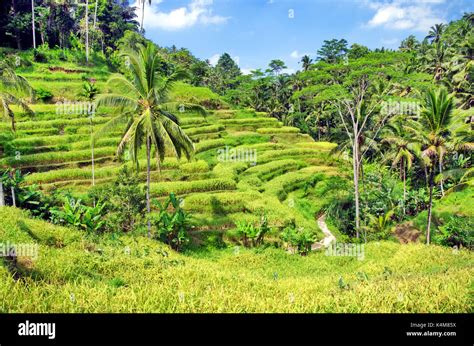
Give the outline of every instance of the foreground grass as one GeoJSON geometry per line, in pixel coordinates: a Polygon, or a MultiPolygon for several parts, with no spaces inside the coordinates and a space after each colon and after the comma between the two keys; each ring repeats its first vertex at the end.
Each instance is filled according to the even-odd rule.
{"type": "Polygon", "coordinates": [[[420,245],[401,245],[390,242],[371,243],[365,246],[365,260],[348,257],[330,257],[321,252],[305,257],[290,255],[279,249],[272,248],[251,250],[231,247],[224,250],[214,250],[183,255],[175,253],[159,242],[140,236],[125,235],[117,236],[106,235],[93,239],[76,230],[53,226],[45,222],[28,218],[25,213],[12,208],[4,207],[0,209],[0,242],[40,244],[38,258],[19,257],[18,269],[22,277],[15,282],[5,262],[0,268],[0,312],[472,312],[472,300],[473,254],[463,250],[455,252],[448,248],[420,245]]]}

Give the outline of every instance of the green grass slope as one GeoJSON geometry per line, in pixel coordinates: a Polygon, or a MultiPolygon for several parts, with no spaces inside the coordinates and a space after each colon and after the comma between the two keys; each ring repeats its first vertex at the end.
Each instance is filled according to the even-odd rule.
{"type": "Polygon", "coordinates": [[[474,272],[472,253],[463,250],[455,252],[448,248],[419,245],[399,245],[392,242],[371,243],[364,247],[364,260],[349,257],[326,256],[324,252],[315,252],[306,257],[290,255],[279,249],[251,250],[238,248],[186,255],[177,254],[157,242],[144,237],[125,235],[114,237],[109,235],[90,240],[79,231],[55,226],[43,221],[30,219],[24,212],[4,206],[0,211],[0,242],[39,244],[38,258],[19,257],[15,268],[3,258],[4,265],[0,266],[0,312],[472,312],[472,279],[474,272]],[[17,281],[12,277],[11,271],[17,271],[17,281]]]}

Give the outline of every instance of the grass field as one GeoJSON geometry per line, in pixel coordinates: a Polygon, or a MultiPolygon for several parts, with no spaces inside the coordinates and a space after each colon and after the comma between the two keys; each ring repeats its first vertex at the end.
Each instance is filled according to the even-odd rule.
{"type": "Polygon", "coordinates": [[[37,258],[19,257],[17,266],[18,280],[13,279],[6,266],[0,267],[0,312],[268,312],[472,312],[472,279],[474,272],[472,254],[464,250],[454,252],[448,248],[419,245],[401,245],[391,242],[369,243],[364,248],[364,258],[326,256],[324,252],[315,252],[306,257],[290,255],[276,248],[249,249],[232,247],[226,249],[178,254],[157,242],[138,235],[108,235],[89,239],[81,232],[52,225],[43,221],[32,220],[22,212],[9,208],[1,208],[0,240],[21,243],[33,243],[39,245],[37,258]]]}

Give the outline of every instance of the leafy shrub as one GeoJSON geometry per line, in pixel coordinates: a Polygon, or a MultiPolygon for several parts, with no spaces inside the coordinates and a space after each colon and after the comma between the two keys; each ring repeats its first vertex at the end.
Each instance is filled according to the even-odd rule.
{"type": "Polygon", "coordinates": [[[307,255],[311,250],[311,246],[316,240],[316,234],[312,231],[301,227],[297,228],[295,222],[290,222],[284,229],[280,236],[283,241],[287,243],[291,246],[296,248],[299,254],[303,256],[307,255]]]}
{"type": "Polygon", "coordinates": [[[361,208],[365,214],[369,214],[379,217],[377,216],[383,215],[392,209],[397,208],[396,212],[394,216],[399,216],[401,209],[397,207],[403,204],[403,188],[401,183],[396,174],[383,167],[378,164],[372,164],[364,166],[364,177],[363,186],[360,197],[361,203],[361,208]]]}
{"type": "Polygon", "coordinates": [[[468,217],[452,216],[445,224],[438,227],[438,232],[434,234],[433,241],[438,244],[451,247],[455,246],[459,248],[460,246],[465,247],[472,249],[473,245],[474,231],[474,218],[468,217]]]}
{"type": "Polygon", "coordinates": [[[34,50],[33,57],[34,61],[37,62],[44,63],[48,62],[47,54],[43,51],[38,48],[39,49],[34,50]]]}
{"type": "Polygon", "coordinates": [[[92,100],[99,92],[99,90],[96,85],[94,80],[92,80],[85,78],[82,88],[81,96],[83,96],[89,100],[92,100]]]}
{"type": "Polygon", "coordinates": [[[394,208],[383,215],[375,216],[367,213],[368,225],[362,227],[366,240],[378,240],[387,239],[390,235],[391,219],[395,212],[394,208]]]}
{"type": "Polygon", "coordinates": [[[190,239],[188,233],[190,226],[190,215],[181,208],[180,202],[173,193],[162,204],[155,200],[154,202],[160,211],[154,222],[157,229],[157,235],[159,239],[172,247],[175,251],[180,251],[189,243],[190,239]],[[167,210],[171,209],[171,211],[167,210]]]}
{"type": "Polygon", "coordinates": [[[53,98],[53,94],[50,91],[40,87],[36,90],[35,91],[35,95],[37,100],[39,100],[43,102],[49,101],[53,98]]]}
{"type": "Polygon", "coordinates": [[[106,224],[105,217],[105,204],[99,201],[96,205],[91,207],[89,206],[83,205],[81,199],[76,200],[67,195],[62,209],[55,209],[51,210],[52,216],[52,220],[54,223],[68,225],[81,229],[91,233],[104,231],[106,224]]]}
{"type": "Polygon", "coordinates": [[[46,220],[50,219],[52,215],[51,211],[54,207],[59,205],[59,197],[57,192],[55,191],[47,195],[40,191],[37,185],[29,185],[31,186],[21,187],[17,195],[19,203],[19,207],[29,210],[33,216],[39,217],[46,220]]]}
{"type": "Polygon", "coordinates": [[[237,222],[237,227],[236,232],[240,239],[242,243],[245,247],[255,247],[263,244],[265,233],[266,235],[271,229],[268,224],[267,218],[264,214],[261,218],[259,227],[255,227],[252,223],[246,222],[237,222]]]}
{"type": "Polygon", "coordinates": [[[5,195],[7,204],[13,204],[13,198],[15,198],[17,207],[29,210],[33,216],[36,216],[48,220],[51,216],[51,209],[60,204],[56,193],[54,191],[51,195],[46,195],[41,192],[36,185],[24,186],[23,183],[28,175],[23,175],[20,170],[9,170],[0,171],[0,179],[8,193],[5,195]]]}
{"type": "Polygon", "coordinates": [[[133,174],[126,166],[119,171],[117,178],[113,183],[98,187],[92,190],[89,194],[90,197],[97,200],[101,198],[107,201],[107,229],[110,231],[118,231],[129,232],[135,230],[144,225],[143,220],[143,216],[146,206],[145,193],[143,187],[139,183],[139,179],[137,174],[133,174]]]}
{"type": "Polygon", "coordinates": [[[407,190],[407,197],[405,202],[406,212],[409,215],[415,215],[424,210],[427,209],[429,201],[429,194],[426,188],[421,188],[416,190],[412,189],[407,190]]]}

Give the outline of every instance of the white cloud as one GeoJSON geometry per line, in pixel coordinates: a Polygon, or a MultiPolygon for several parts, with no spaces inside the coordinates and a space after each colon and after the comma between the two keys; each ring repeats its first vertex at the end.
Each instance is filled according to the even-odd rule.
{"type": "MultiPolygon", "coordinates": [[[[155,28],[172,31],[175,30],[179,30],[191,27],[197,24],[212,25],[225,23],[230,18],[217,15],[214,14],[212,8],[213,0],[191,0],[189,4],[185,7],[180,7],[167,12],[160,11],[159,4],[164,0],[158,0],[150,5],[146,2],[144,22],[144,26],[146,29],[155,28]]],[[[141,6],[135,2],[134,6],[137,7],[136,13],[139,19],[141,19],[141,6]]]]}
{"type": "Polygon", "coordinates": [[[249,75],[252,73],[250,72],[256,69],[248,68],[242,68],[241,71],[243,75],[249,75]]]}
{"type": "Polygon", "coordinates": [[[218,64],[217,63],[221,55],[219,54],[214,54],[213,56],[208,59],[210,64],[210,65],[214,66],[218,64]]]}
{"type": "Polygon", "coordinates": [[[296,50],[294,51],[290,54],[290,57],[296,59],[299,57],[298,51],[296,50]]]}
{"type": "Polygon", "coordinates": [[[371,1],[365,0],[364,4],[371,9],[376,11],[374,15],[368,22],[366,26],[371,28],[382,27],[390,29],[401,30],[410,29],[425,32],[432,26],[437,23],[446,22],[446,20],[441,13],[434,8],[435,5],[443,3],[445,0],[393,0],[386,2],[371,1]]]}
{"type": "Polygon", "coordinates": [[[305,55],[309,55],[309,53],[299,53],[298,50],[294,50],[290,55],[291,58],[296,59],[302,58],[305,55]]]}

